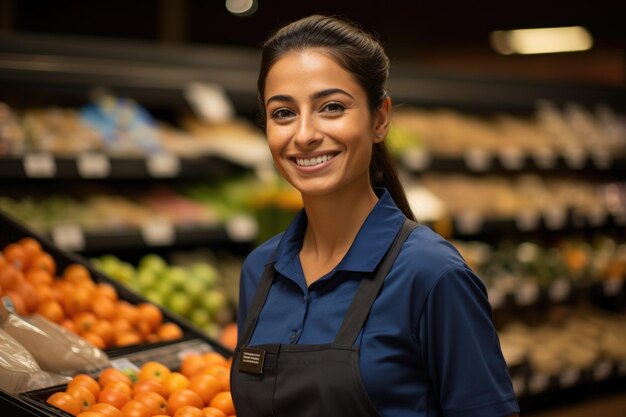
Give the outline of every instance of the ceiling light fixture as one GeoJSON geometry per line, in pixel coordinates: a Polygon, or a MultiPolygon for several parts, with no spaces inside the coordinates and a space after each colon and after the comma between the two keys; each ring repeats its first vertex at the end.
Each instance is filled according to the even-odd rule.
{"type": "Polygon", "coordinates": [[[492,46],[498,53],[506,55],[515,54],[530,54],[553,53],[577,51],[582,51],[590,49],[593,45],[593,40],[591,35],[588,30],[581,26],[572,26],[570,27],[540,28],[532,29],[504,30],[495,31],[490,34],[490,42],[492,46]]]}
{"type": "Polygon", "coordinates": [[[226,0],[225,5],[226,9],[232,14],[239,16],[247,16],[251,15],[257,11],[258,5],[257,0],[226,0]]]}

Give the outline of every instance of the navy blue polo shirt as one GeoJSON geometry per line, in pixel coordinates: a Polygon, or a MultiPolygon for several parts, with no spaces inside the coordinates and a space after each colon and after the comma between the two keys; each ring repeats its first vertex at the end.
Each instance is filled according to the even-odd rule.
{"type": "MultiPolygon", "coordinates": [[[[420,226],[411,233],[384,282],[383,287],[356,342],[359,346],[361,378],[368,394],[382,417],[451,416],[503,417],[519,411],[507,368],[492,321],[491,310],[484,285],[470,269],[453,246],[426,226],[420,226]]],[[[371,273],[385,254],[404,221],[404,216],[385,189],[377,189],[379,200],[362,226],[347,254],[333,270],[307,288],[299,259],[299,254],[307,221],[305,212],[301,211],[286,230],[253,250],[244,262],[240,281],[239,326],[243,322],[265,266],[273,252],[277,273],[251,339],[250,346],[269,343],[324,344],[334,340],[360,281],[372,277],[371,273]]]]}

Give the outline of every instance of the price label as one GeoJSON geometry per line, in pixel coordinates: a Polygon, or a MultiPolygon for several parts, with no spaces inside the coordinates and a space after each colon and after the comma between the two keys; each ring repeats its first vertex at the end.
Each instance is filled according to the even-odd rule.
{"type": "Polygon", "coordinates": [[[50,178],[55,176],[57,168],[56,167],[56,163],[52,155],[41,153],[36,154],[28,154],[23,157],[24,170],[27,176],[33,178],[50,178]]]}
{"type": "Polygon", "coordinates": [[[537,166],[542,169],[553,169],[556,165],[556,156],[554,152],[548,149],[542,149],[533,153],[533,158],[537,166]]]}
{"type": "Polygon", "coordinates": [[[548,386],[550,377],[547,375],[539,373],[535,373],[530,376],[528,382],[528,388],[529,392],[534,393],[539,393],[545,391],[548,386]]]}
{"type": "Polygon", "coordinates": [[[180,162],[179,158],[171,154],[163,153],[148,156],[146,161],[149,174],[154,177],[173,177],[179,174],[180,170],[180,162]]]}
{"type": "Polygon", "coordinates": [[[550,230],[558,230],[563,229],[566,223],[567,219],[566,211],[561,208],[555,207],[548,210],[544,212],[544,216],[546,227],[550,230]]]}
{"type": "Polygon", "coordinates": [[[465,161],[466,165],[470,170],[479,171],[486,171],[491,167],[492,163],[492,155],[488,152],[484,150],[480,149],[471,149],[466,152],[464,156],[465,161]]]}
{"type": "Polygon", "coordinates": [[[424,171],[430,166],[431,158],[429,153],[421,149],[411,148],[406,151],[402,158],[403,164],[408,168],[415,171],[424,171]]]}
{"type": "Polygon", "coordinates": [[[538,299],[539,291],[539,286],[533,281],[528,280],[521,283],[516,290],[515,295],[515,299],[517,304],[521,306],[525,306],[529,305],[533,303],[538,299]]]}
{"type": "Polygon", "coordinates": [[[147,245],[152,246],[165,246],[173,244],[175,240],[175,228],[169,221],[161,220],[154,220],[143,225],[141,229],[142,238],[147,245]]]}
{"type": "Polygon", "coordinates": [[[132,362],[127,358],[122,357],[122,358],[111,359],[110,362],[111,366],[123,372],[128,371],[132,371],[136,372],[139,371],[139,367],[132,362]]]}
{"type": "Polygon", "coordinates": [[[110,161],[106,155],[94,153],[86,153],[79,156],[77,160],[77,168],[80,175],[85,178],[103,178],[108,176],[110,172],[110,161]]]}
{"type": "Polygon", "coordinates": [[[524,153],[520,149],[514,148],[505,148],[499,153],[499,158],[503,167],[510,170],[520,170],[524,165],[524,153]]]}
{"type": "Polygon", "coordinates": [[[481,229],[483,224],[483,218],[480,214],[473,212],[468,211],[460,214],[456,217],[458,231],[463,234],[474,234],[478,233],[481,229]]]}
{"type": "Polygon", "coordinates": [[[82,251],[85,247],[85,239],[82,230],[78,225],[72,224],[64,224],[53,227],[51,234],[53,242],[60,248],[70,251],[82,251]]]}
{"type": "Polygon", "coordinates": [[[602,282],[602,289],[605,296],[611,297],[616,296],[620,294],[622,290],[622,280],[618,278],[614,278],[612,279],[607,279],[602,282]]]}
{"type": "Polygon", "coordinates": [[[593,378],[597,381],[601,381],[607,379],[611,373],[613,368],[613,363],[607,360],[598,363],[593,367],[592,372],[593,378]]]}
{"type": "Polygon", "coordinates": [[[575,385],[579,381],[581,374],[580,370],[575,368],[570,368],[565,370],[558,375],[559,383],[562,387],[571,387],[575,385]]]}
{"type": "Polygon", "coordinates": [[[565,300],[569,295],[571,290],[571,286],[569,280],[562,278],[556,280],[549,286],[548,291],[551,302],[559,302],[565,300]]]}
{"type": "Polygon", "coordinates": [[[258,235],[258,223],[252,216],[246,215],[238,215],[231,218],[226,225],[226,232],[230,239],[237,242],[243,242],[252,240],[258,235]]]}
{"type": "Polygon", "coordinates": [[[517,228],[521,231],[530,231],[535,230],[538,228],[540,220],[540,215],[537,211],[529,210],[524,210],[517,214],[515,220],[517,228]]]}
{"type": "Polygon", "coordinates": [[[500,308],[504,304],[506,297],[505,292],[500,289],[496,287],[492,287],[488,289],[488,298],[491,305],[494,310],[500,308]]]}

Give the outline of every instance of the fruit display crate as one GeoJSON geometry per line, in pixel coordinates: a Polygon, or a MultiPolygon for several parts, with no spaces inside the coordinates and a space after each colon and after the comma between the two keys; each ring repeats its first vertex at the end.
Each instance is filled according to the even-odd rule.
{"type": "MultiPolygon", "coordinates": [[[[193,338],[172,343],[162,346],[153,347],[140,351],[126,352],[122,350],[115,352],[116,356],[111,361],[111,366],[121,370],[132,370],[137,371],[145,363],[149,361],[157,361],[165,365],[170,369],[175,370],[180,369],[182,357],[187,354],[217,351],[228,357],[231,353],[225,350],[218,351],[210,340],[206,338],[193,338]]],[[[16,399],[21,402],[22,408],[29,412],[35,411],[42,414],[23,414],[24,416],[35,415],[43,415],[57,417],[72,417],[68,413],[53,406],[46,401],[53,393],[66,390],[66,383],[45,388],[20,393],[16,399]]],[[[98,372],[88,372],[91,376],[96,377],[98,372]]]]}
{"type": "MultiPolygon", "coordinates": [[[[163,315],[163,321],[176,323],[183,330],[183,335],[180,339],[137,344],[121,347],[114,347],[104,350],[113,366],[135,365],[153,359],[158,359],[175,368],[180,357],[181,352],[203,350],[213,350],[227,357],[233,355],[231,351],[206,335],[204,332],[185,319],[159,307],[163,315]]],[[[58,270],[62,270],[70,264],[77,263],[84,265],[89,271],[93,280],[97,283],[103,282],[112,285],[117,292],[119,299],[127,301],[132,304],[147,302],[145,298],[105,275],[92,267],[87,260],[78,255],[61,250],[46,239],[16,222],[5,214],[0,211],[0,248],[25,237],[31,237],[39,241],[43,250],[53,257],[57,265],[58,270]]],[[[34,407],[33,400],[21,394],[13,396],[5,392],[0,392],[0,409],[3,415],[19,416],[44,415],[58,416],[58,410],[52,412],[45,408],[34,407]],[[10,410],[10,414],[5,414],[4,410],[10,410]]],[[[97,372],[96,369],[89,372],[97,372]]],[[[79,372],[84,370],[75,370],[79,372]]]]}

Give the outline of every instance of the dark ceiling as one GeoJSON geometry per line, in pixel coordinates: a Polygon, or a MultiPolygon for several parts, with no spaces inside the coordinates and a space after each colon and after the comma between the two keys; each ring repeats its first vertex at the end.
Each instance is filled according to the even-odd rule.
{"type": "Polygon", "coordinates": [[[551,1],[528,0],[521,2],[493,1],[458,1],[448,0],[426,1],[390,0],[384,1],[360,0],[258,0],[258,10],[254,15],[246,17],[233,16],[225,9],[224,0],[137,0],[80,1],[0,0],[11,14],[8,24],[15,30],[140,39],[163,39],[165,24],[177,40],[189,43],[256,46],[278,25],[309,14],[318,12],[343,15],[352,19],[378,34],[392,55],[406,56],[417,50],[457,47],[488,48],[488,35],[491,30],[566,25],[584,25],[592,32],[597,48],[618,48],[623,50],[626,43],[623,14],[617,12],[617,2],[612,0],[580,1],[555,0],[551,1]]]}

